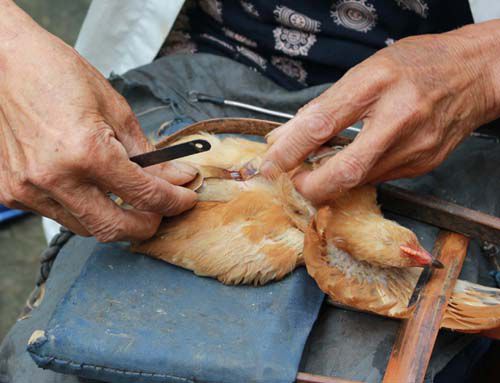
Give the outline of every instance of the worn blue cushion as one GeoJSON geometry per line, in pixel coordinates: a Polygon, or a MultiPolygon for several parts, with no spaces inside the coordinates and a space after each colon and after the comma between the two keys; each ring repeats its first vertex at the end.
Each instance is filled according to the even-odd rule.
{"type": "Polygon", "coordinates": [[[292,382],[295,378],[305,342],[316,318],[324,296],[302,268],[280,282],[261,287],[242,286],[236,287],[226,286],[212,279],[197,277],[192,272],[128,251],[126,244],[96,244],[92,254],[82,272],[56,309],[45,331],[27,347],[32,357],[40,367],[93,379],[115,382],[216,382],[220,383],[247,382],[292,382]]]}

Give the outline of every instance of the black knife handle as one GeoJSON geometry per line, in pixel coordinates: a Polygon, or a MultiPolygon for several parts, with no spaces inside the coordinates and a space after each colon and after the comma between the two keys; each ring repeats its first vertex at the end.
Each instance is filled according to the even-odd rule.
{"type": "Polygon", "coordinates": [[[164,162],[208,151],[211,147],[210,143],[205,140],[197,139],[191,141],[146,153],[131,157],[130,161],[134,162],[143,168],[164,162]]]}

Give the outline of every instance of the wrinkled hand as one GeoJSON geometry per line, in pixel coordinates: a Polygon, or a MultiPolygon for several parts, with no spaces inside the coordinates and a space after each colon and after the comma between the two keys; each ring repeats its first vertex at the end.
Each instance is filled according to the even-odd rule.
{"type": "Polygon", "coordinates": [[[128,239],[144,239],[153,235],[159,225],[162,215],[175,215],[191,207],[195,202],[195,193],[179,186],[192,179],[197,171],[186,166],[170,164],[144,170],[127,158],[153,149],[141,131],[139,124],[126,102],[95,69],[64,43],[39,27],[10,2],[1,2],[2,22],[0,29],[0,95],[0,202],[10,207],[32,210],[57,221],[81,235],[93,235],[100,241],[128,239]],[[119,207],[107,197],[106,192],[113,192],[135,208],[127,210],[119,207]]]}
{"type": "Polygon", "coordinates": [[[269,177],[294,168],[329,139],[357,121],[363,120],[363,127],[354,142],[314,171],[298,173],[294,180],[299,191],[312,201],[319,202],[334,198],[342,192],[361,184],[420,175],[439,165],[456,146],[476,128],[500,115],[499,101],[500,56],[499,21],[466,27],[450,33],[408,38],[382,50],[354,68],[328,90],[300,110],[296,117],[270,134],[267,139],[271,145],[260,172],[269,177]]]}

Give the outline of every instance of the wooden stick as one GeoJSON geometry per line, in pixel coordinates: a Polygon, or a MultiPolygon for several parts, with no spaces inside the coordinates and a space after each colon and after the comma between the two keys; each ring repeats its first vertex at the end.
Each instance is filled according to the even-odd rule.
{"type": "Polygon", "coordinates": [[[358,381],[346,380],[341,378],[322,376],[299,372],[297,375],[296,382],[299,383],[362,383],[358,381]]]}
{"type": "Polygon", "coordinates": [[[434,255],[445,265],[444,269],[434,269],[432,277],[421,292],[414,311],[410,318],[406,319],[401,326],[399,334],[392,351],[383,381],[384,383],[407,382],[416,383],[423,382],[424,378],[441,322],[448,301],[460,272],[467,250],[469,239],[463,235],[442,231],[435,244],[434,255]]]}
{"type": "Polygon", "coordinates": [[[449,230],[496,244],[500,244],[500,218],[454,204],[432,196],[426,195],[422,195],[388,184],[384,184],[379,187],[378,200],[383,209],[414,219],[418,220],[449,230]]]}

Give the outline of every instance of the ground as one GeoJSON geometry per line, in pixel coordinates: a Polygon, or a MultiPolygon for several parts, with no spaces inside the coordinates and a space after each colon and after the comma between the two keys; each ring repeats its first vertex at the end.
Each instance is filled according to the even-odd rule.
{"type": "MultiPolygon", "coordinates": [[[[46,246],[41,225],[41,218],[33,214],[6,224],[0,225],[0,340],[2,339],[19,314],[29,293],[33,288],[39,266],[38,259],[41,252],[46,246]]],[[[75,41],[91,0],[19,0],[15,2],[26,11],[39,23],[45,28],[61,38],[69,44],[73,45],[75,41]]]]}

